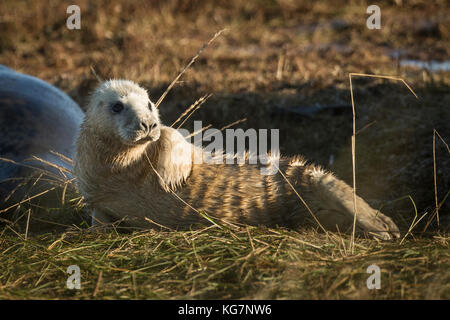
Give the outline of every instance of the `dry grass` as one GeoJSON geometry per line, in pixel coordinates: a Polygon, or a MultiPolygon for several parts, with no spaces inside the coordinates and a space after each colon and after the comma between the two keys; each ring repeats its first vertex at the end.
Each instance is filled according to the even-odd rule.
{"type": "Polygon", "coordinates": [[[450,110],[449,74],[399,67],[400,58],[448,59],[450,52],[446,41],[450,33],[446,21],[449,11],[445,1],[415,1],[400,7],[388,1],[381,1],[383,29],[374,32],[365,28],[365,3],[268,1],[243,2],[237,1],[173,1],[131,2],[116,1],[79,2],[82,10],[82,30],[71,32],[65,28],[65,3],[51,0],[47,4],[4,1],[0,4],[0,63],[44,79],[62,88],[81,104],[100,78],[121,77],[138,81],[148,88],[154,100],[164,98],[159,108],[164,122],[176,124],[181,113],[184,126],[191,128],[193,118],[221,129],[241,118],[243,128],[279,128],[282,154],[300,153],[335,172],[350,184],[354,175],[358,175],[358,193],[393,218],[402,231],[402,239],[396,242],[381,242],[333,233],[322,233],[312,228],[293,230],[239,227],[221,224],[184,231],[153,230],[124,233],[113,230],[103,232],[90,228],[81,197],[64,176],[39,175],[37,179],[53,179],[57,187],[44,194],[53,200],[50,207],[41,196],[26,200],[0,216],[0,298],[149,299],[228,299],[232,298],[321,299],[361,298],[376,299],[450,299],[450,283],[448,246],[450,166],[448,147],[450,110]],[[356,118],[352,127],[351,98],[346,76],[352,72],[387,75],[406,80],[420,96],[417,101],[403,86],[380,79],[358,79],[353,85],[356,118]],[[341,104],[351,106],[340,111],[325,111],[306,117],[280,113],[280,108],[293,109],[317,105],[323,106],[341,104]],[[66,290],[66,268],[72,264],[80,265],[82,275],[82,291],[66,290]],[[375,263],[382,269],[382,290],[371,291],[366,288],[366,267],[375,263]],[[194,55],[210,37],[224,28],[229,30],[199,55],[194,55]],[[356,163],[352,166],[352,129],[357,142],[356,163]],[[189,69],[185,69],[193,55],[197,62],[189,69]],[[390,53],[400,52],[399,60],[390,53]],[[193,109],[183,115],[189,104],[193,109]]]}
{"type": "Polygon", "coordinates": [[[98,298],[107,299],[234,299],[242,298],[257,299],[343,299],[393,299],[446,299],[450,297],[449,276],[448,238],[436,236],[432,242],[424,240],[408,241],[401,245],[397,243],[379,243],[369,240],[357,241],[354,255],[349,257],[343,253],[343,245],[350,246],[350,236],[344,236],[335,242],[311,230],[300,233],[280,229],[250,228],[218,228],[214,226],[191,231],[147,231],[128,234],[87,231],[66,232],[57,236],[46,234],[26,240],[16,237],[2,237],[0,241],[0,265],[2,269],[0,295],[1,299],[38,298],[65,299],[69,298],[86,299],[98,298]],[[371,291],[366,288],[366,267],[375,263],[382,269],[381,290],[371,291]],[[67,266],[74,264],[80,266],[82,277],[82,290],[69,290],[65,288],[67,266]]]}

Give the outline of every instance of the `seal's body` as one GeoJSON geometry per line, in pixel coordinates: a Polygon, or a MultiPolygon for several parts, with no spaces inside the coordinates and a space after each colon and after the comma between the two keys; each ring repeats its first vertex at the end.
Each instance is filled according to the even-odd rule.
{"type": "MultiPolygon", "coordinates": [[[[71,170],[71,164],[63,160],[56,153],[72,158],[74,154],[75,146],[74,142],[83,118],[83,112],[71,98],[55,87],[37,78],[16,72],[4,66],[0,66],[0,157],[5,159],[0,162],[0,207],[7,206],[4,200],[7,196],[10,202],[20,201],[27,192],[26,185],[15,190],[17,185],[21,183],[35,171],[32,167],[37,167],[46,171],[58,173],[58,168],[38,160],[32,160],[34,156],[53,164],[66,168],[71,170]],[[14,189],[15,191],[10,198],[8,197],[14,189]]],[[[36,185],[33,180],[29,182],[37,192],[46,179],[42,178],[36,185]]]]}
{"type": "MultiPolygon", "coordinates": [[[[313,213],[324,228],[346,230],[352,226],[354,215],[353,191],[348,185],[320,167],[307,163],[300,157],[278,159],[278,167],[282,174],[261,175],[260,165],[206,164],[194,164],[193,158],[203,154],[203,150],[188,143],[178,131],[160,124],[158,113],[145,91],[134,83],[123,80],[111,80],[101,85],[93,95],[77,142],[77,152],[75,160],[75,173],[80,191],[94,211],[93,223],[101,223],[126,218],[127,224],[137,227],[150,227],[150,221],[173,228],[186,228],[197,222],[207,222],[200,212],[204,212],[213,217],[231,222],[257,225],[298,227],[313,213]],[[301,201],[297,195],[301,195],[306,204],[301,201]]],[[[357,196],[357,229],[387,240],[399,236],[398,228],[388,217],[373,209],[361,198],[357,196]]]]}

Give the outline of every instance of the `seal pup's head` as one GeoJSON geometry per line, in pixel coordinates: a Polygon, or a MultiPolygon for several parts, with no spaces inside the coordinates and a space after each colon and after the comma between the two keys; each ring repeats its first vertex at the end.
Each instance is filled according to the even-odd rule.
{"type": "Polygon", "coordinates": [[[91,128],[95,128],[97,133],[112,138],[119,139],[123,144],[133,146],[143,144],[152,141],[158,140],[160,136],[160,123],[159,114],[153,102],[150,101],[147,91],[133,82],[128,80],[110,80],[101,84],[92,95],[87,107],[86,117],[86,121],[91,128]]]}

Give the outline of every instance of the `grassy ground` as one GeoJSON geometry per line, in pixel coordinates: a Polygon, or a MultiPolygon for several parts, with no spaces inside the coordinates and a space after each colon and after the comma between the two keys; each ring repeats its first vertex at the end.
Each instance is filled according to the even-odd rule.
{"type": "Polygon", "coordinates": [[[50,234],[38,236],[25,241],[19,237],[2,237],[1,244],[2,249],[0,266],[2,271],[0,297],[5,299],[30,298],[42,298],[65,299],[69,298],[171,299],[317,299],[426,299],[449,298],[448,238],[436,236],[431,240],[420,239],[408,241],[401,245],[397,243],[380,243],[370,240],[359,240],[354,255],[344,252],[344,245],[348,249],[350,237],[326,236],[311,231],[297,232],[259,228],[235,230],[221,230],[215,227],[186,232],[171,232],[155,231],[135,233],[125,235],[116,233],[102,234],[83,232],[65,233],[56,237],[50,234]],[[69,290],[65,288],[67,277],[66,270],[69,265],[78,265],[81,270],[82,290],[69,290]],[[381,269],[381,289],[371,291],[366,288],[367,266],[377,264],[381,269]]]}
{"type": "MultiPolygon", "coordinates": [[[[389,243],[357,238],[355,253],[348,252],[350,236],[318,233],[313,229],[292,230],[253,228],[203,228],[187,231],[98,232],[89,228],[87,214],[80,209],[79,197],[71,185],[64,206],[57,202],[42,208],[40,198],[0,217],[13,222],[0,224],[0,298],[75,298],[228,299],[232,298],[321,299],[359,298],[376,299],[450,299],[449,242],[450,201],[444,202],[440,210],[440,227],[434,218],[433,129],[449,143],[450,72],[435,72],[402,66],[403,59],[449,60],[449,7],[447,1],[407,1],[381,1],[382,30],[370,30],[365,28],[367,1],[302,1],[191,1],[189,5],[182,1],[114,1],[78,2],[82,11],[81,30],[71,31],[65,27],[67,2],[50,0],[45,6],[38,2],[2,1],[0,5],[0,63],[47,80],[64,90],[83,106],[87,94],[98,84],[91,71],[91,65],[102,78],[118,77],[132,79],[145,85],[155,101],[186,63],[215,32],[225,27],[229,30],[207,48],[165,99],[160,109],[163,122],[172,123],[184,109],[204,94],[214,94],[191,119],[219,128],[243,118],[242,128],[280,128],[281,153],[288,155],[299,153],[333,171],[348,183],[352,181],[351,150],[352,119],[348,73],[356,72],[403,77],[420,97],[415,98],[401,82],[363,78],[353,80],[357,117],[357,171],[358,193],[393,218],[402,231],[403,240],[389,243]],[[67,267],[73,264],[81,266],[82,290],[69,290],[65,287],[67,267]],[[372,264],[378,265],[382,270],[381,290],[368,290],[366,268],[372,264]],[[344,106],[306,116],[279,110],[303,110],[315,106],[344,106]],[[407,234],[416,213],[421,221],[407,234]]],[[[449,154],[444,143],[437,137],[436,146],[437,199],[441,203],[446,197],[450,187],[449,154]]],[[[63,193],[59,189],[55,197],[61,199],[63,193]]]]}

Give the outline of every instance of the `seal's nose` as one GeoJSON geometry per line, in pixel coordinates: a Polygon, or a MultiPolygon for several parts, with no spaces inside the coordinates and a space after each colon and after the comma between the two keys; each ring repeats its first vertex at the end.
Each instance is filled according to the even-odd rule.
{"type": "Polygon", "coordinates": [[[147,132],[149,127],[149,126],[146,121],[141,121],[140,124],[140,129],[147,132]]]}
{"type": "Polygon", "coordinates": [[[145,131],[143,132],[149,133],[154,130],[157,126],[157,122],[152,119],[148,119],[140,121],[139,126],[140,130],[145,131]]]}

